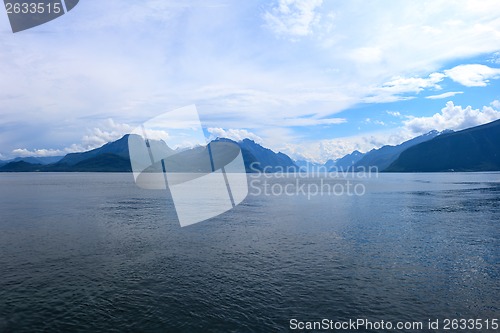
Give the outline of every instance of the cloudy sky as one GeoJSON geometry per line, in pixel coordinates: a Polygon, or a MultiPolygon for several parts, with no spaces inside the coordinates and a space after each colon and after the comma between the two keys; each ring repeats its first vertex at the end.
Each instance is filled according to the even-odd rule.
{"type": "Polygon", "coordinates": [[[143,122],[164,112],[192,104],[196,105],[206,130],[212,137],[223,136],[238,139],[249,137],[276,151],[282,151],[297,159],[304,158],[320,162],[345,155],[356,149],[364,152],[385,144],[395,144],[431,130],[461,129],[500,119],[500,2],[496,0],[454,1],[333,1],[309,0],[249,1],[209,0],[186,2],[158,0],[81,0],[79,5],[66,15],[39,27],[13,34],[4,10],[0,16],[0,160],[16,156],[50,156],[94,148],[119,137],[143,122]]]}

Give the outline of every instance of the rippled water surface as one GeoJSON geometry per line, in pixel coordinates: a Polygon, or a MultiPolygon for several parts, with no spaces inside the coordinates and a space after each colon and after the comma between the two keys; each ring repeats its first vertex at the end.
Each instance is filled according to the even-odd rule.
{"type": "MultiPolygon", "coordinates": [[[[0,332],[272,332],[287,331],[292,317],[303,321],[327,318],[339,321],[360,318],[391,321],[426,321],[430,318],[500,318],[500,173],[454,174],[381,174],[377,179],[357,180],[366,187],[365,195],[318,195],[308,198],[303,195],[250,195],[235,209],[205,222],[183,228],[178,224],[172,202],[163,192],[137,189],[130,174],[0,174],[0,332]]],[[[297,183],[289,178],[267,179],[267,185],[297,183]]],[[[300,182],[317,182],[318,178],[300,182]]]]}

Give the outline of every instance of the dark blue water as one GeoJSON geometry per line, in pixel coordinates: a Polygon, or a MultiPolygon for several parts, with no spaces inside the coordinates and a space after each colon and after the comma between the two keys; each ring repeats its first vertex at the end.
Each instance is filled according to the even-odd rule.
{"type": "MultiPolygon", "coordinates": [[[[137,189],[130,174],[0,174],[0,332],[277,332],[289,330],[290,320],[312,321],[326,318],[340,321],[360,318],[389,321],[424,321],[448,318],[500,318],[500,173],[449,174],[386,174],[365,181],[366,193],[360,196],[317,195],[308,199],[303,196],[249,196],[239,207],[216,218],[180,229],[172,203],[162,192],[137,189]]],[[[290,179],[267,179],[285,185],[290,179]]]]}

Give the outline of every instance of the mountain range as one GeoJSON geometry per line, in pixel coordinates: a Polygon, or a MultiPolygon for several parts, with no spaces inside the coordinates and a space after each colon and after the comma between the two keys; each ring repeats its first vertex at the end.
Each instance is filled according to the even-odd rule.
{"type": "MultiPolygon", "coordinates": [[[[66,154],[66,156],[57,158],[56,162],[52,163],[42,163],[36,159],[32,160],[18,159],[4,162],[0,167],[0,172],[132,172],[129,151],[129,135],[127,134],[118,140],[106,144],[101,147],[86,152],[66,154]]],[[[245,139],[239,142],[237,142],[227,139],[217,139],[211,142],[223,141],[232,142],[239,145],[241,149],[244,161],[246,172],[257,172],[261,171],[274,172],[285,170],[294,171],[299,170],[290,157],[282,153],[275,153],[271,150],[264,147],[249,139],[245,139]]],[[[183,157],[195,156],[203,148],[197,147],[190,150],[183,151],[183,157]]],[[[190,165],[189,171],[193,171],[196,166],[190,165]]]]}
{"type": "Polygon", "coordinates": [[[58,162],[60,160],[65,156],[50,156],[48,157],[17,157],[13,159],[5,161],[0,161],[0,166],[4,165],[11,162],[18,162],[23,161],[32,164],[40,164],[45,165],[58,162]]]}
{"type": "MultiPolygon", "coordinates": [[[[500,171],[500,120],[456,132],[450,131],[437,132],[433,131],[394,146],[384,146],[378,149],[373,149],[365,154],[355,151],[337,160],[328,160],[325,164],[321,164],[300,160],[295,162],[288,156],[280,152],[276,153],[249,139],[236,142],[229,139],[217,139],[211,142],[225,141],[238,144],[241,149],[245,165],[246,172],[257,172],[261,171],[274,172],[286,170],[291,172],[298,171],[307,172],[328,171],[365,170],[369,167],[377,167],[379,171],[396,172],[435,172],[458,171],[500,171]]],[[[86,152],[68,154],[63,157],[49,157],[45,158],[37,157],[18,158],[7,161],[0,161],[0,172],[132,172],[129,154],[129,135],[125,135],[118,140],[86,152]]],[[[182,153],[186,156],[194,156],[204,148],[198,147],[182,153]]]]}
{"type": "Polygon", "coordinates": [[[401,153],[410,147],[432,139],[441,134],[450,132],[452,131],[447,131],[439,132],[434,130],[423,135],[419,136],[395,146],[387,145],[377,149],[373,149],[366,153],[362,153],[357,150],[340,158],[335,160],[329,159],[326,163],[322,164],[314,163],[301,160],[302,161],[295,161],[302,171],[306,171],[313,172],[318,171],[327,172],[359,171],[368,170],[369,167],[374,167],[381,171],[385,170],[388,166],[398,158],[401,153]]]}

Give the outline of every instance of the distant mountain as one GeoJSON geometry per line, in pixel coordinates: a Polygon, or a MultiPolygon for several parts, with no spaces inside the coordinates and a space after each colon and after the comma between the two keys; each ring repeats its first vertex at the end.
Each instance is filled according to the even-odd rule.
{"type": "Polygon", "coordinates": [[[448,131],[444,132],[440,132],[433,130],[423,135],[419,136],[395,146],[386,145],[378,149],[374,149],[365,154],[354,166],[355,169],[362,169],[366,170],[370,167],[377,167],[379,171],[383,171],[400,156],[401,153],[407,149],[420,143],[428,141],[443,133],[447,133],[448,131]]]}
{"type": "Polygon", "coordinates": [[[500,119],[490,123],[456,132],[441,135],[429,141],[424,142],[409,148],[400,154],[399,158],[394,161],[386,170],[392,172],[433,172],[456,171],[500,171],[500,119]]]}
{"type": "MultiPolygon", "coordinates": [[[[129,134],[120,139],[106,144],[102,147],[85,152],[68,154],[57,162],[45,165],[41,163],[30,163],[26,161],[12,161],[0,166],[0,172],[29,172],[33,171],[48,172],[132,172],[129,154],[129,134]]],[[[211,142],[223,141],[232,142],[240,146],[244,161],[246,172],[267,171],[265,172],[294,171],[299,169],[288,156],[282,153],[276,153],[248,139],[238,142],[227,139],[218,139],[211,142]]],[[[168,159],[168,166],[174,172],[190,172],[207,171],[205,163],[198,157],[206,155],[207,147],[197,147],[180,152],[168,159]]],[[[172,151],[164,142],[150,140],[149,145],[163,150],[172,151]]]]}
{"type": "Polygon", "coordinates": [[[303,160],[296,160],[298,161],[294,161],[295,165],[298,167],[301,172],[324,172],[325,170],[324,165],[319,163],[311,162],[303,160]]]}
{"type": "Polygon", "coordinates": [[[32,164],[39,164],[46,165],[50,164],[55,163],[62,159],[65,156],[50,156],[46,157],[18,157],[11,160],[5,162],[16,162],[23,161],[32,164]]]}
{"type": "Polygon", "coordinates": [[[365,155],[357,150],[349,154],[348,154],[341,158],[336,160],[330,159],[323,164],[316,163],[302,160],[294,161],[301,171],[306,172],[333,172],[342,170],[346,170],[354,165],[358,161],[365,155]]]}
{"type": "Polygon", "coordinates": [[[1,166],[0,167],[0,172],[31,172],[40,171],[44,166],[40,164],[33,164],[23,161],[12,161],[14,162],[9,162],[1,166]]]}
{"type": "MultiPolygon", "coordinates": [[[[58,162],[60,160],[64,157],[62,156],[52,156],[48,157],[18,157],[13,159],[0,161],[0,167],[4,166],[10,163],[15,162],[25,162],[29,164],[35,165],[39,164],[40,165],[46,165],[58,162]]],[[[15,167],[23,168],[23,163],[19,164],[19,163],[15,164],[13,164],[8,168],[6,169],[13,168],[17,168],[15,167]]]]}
{"type": "Polygon", "coordinates": [[[336,164],[336,160],[328,159],[330,160],[328,160],[324,163],[324,167],[328,170],[329,170],[335,166],[336,164]]]}
{"type": "MultiPolygon", "coordinates": [[[[245,165],[246,172],[257,172],[261,171],[270,172],[290,171],[290,172],[299,170],[297,166],[289,156],[280,152],[276,153],[271,150],[260,145],[249,139],[245,139],[236,143],[240,146],[245,165]]],[[[221,140],[234,142],[234,141],[227,139],[217,139],[216,141],[221,140]]]]}
{"type": "Polygon", "coordinates": [[[328,169],[331,171],[337,171],[348,170],[351,168],[363,158],[366,155],[356,150],[350,154],[346,155],[340,159],[336,160],[333,166],[328,169]]]}

